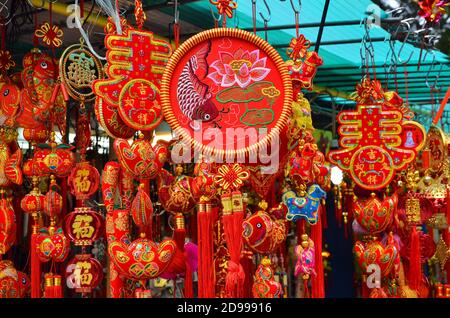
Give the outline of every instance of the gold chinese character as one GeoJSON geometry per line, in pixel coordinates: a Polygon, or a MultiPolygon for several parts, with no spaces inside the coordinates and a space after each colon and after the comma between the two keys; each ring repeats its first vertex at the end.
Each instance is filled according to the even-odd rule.
{"type": "Polygon", "coordinates": [[[377,177],[373,175],[371,177],[370,175],[367,179],[370,184],[377,184],[377,177]]]}
{"type": "Polygon", "coordinates": [[[89,262],[86,261],[76,262],[76,269],[77,281],[78,281],[83,285],[90,285],[93,279],[93,275],[90,271],[92,266],[89,262]]]}
{"type": "Polygon", "coordinates": [[[138,87],[140,92],[141,96],[143,96],[147,95],[147,88],[142,82],[141,85],[138,87]]]}
{"type": "Polygon", "coordinates": [[[76,216],[72,226],[73,233],[75,234],[77,239],[84,238],[88,238],[88,239],[92,238],[95,229],[92,225],[91,227],[91,222],[93,221],[93,217],[89,215],[84,215],[80,214],[76,216]]]}
{"type": "Polygon", "coordinates": [[[82,193],[88,192],[91,186],[91,180],[90,182],[88,178],[89,176],[89,170],[85,169],[81,169],[79,170],[78,170],[74,179],[74,185],[76,189],[77,192],[82,193]]]}

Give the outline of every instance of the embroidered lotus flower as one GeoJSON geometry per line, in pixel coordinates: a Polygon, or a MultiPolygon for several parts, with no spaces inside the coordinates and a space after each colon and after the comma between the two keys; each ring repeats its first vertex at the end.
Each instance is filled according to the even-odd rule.
{"type": "Polygon", "coordinates": [[[260,58],[258,49],[250,52],[239,48],[236,52],[232,53],[221,51],[219,53],[220,59],[213,62],[211,65],[216,71],[208,75],[209,78],[214,81],[215,84],[224,87],[230,87],[236,84],[243,88],[245,88],[253,82],[257,82],[262,80],[269,74],[270,70],[266,65],[267,57],[260,58]]]}

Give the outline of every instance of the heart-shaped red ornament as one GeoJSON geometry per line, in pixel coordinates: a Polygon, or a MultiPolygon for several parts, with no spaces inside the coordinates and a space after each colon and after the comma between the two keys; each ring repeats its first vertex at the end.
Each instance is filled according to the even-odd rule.
{"type": "Polygon", "coordinates": [[[385,247],[380,241],[372,241],[365,243],[358,241],[355,244],[354,250],[357,262],[364,273],[367,273],[367,269],[369,265],[373,264],[380,267],[380,271],[382,276],[387,276],[391,271],[394,267],[397,257],[398,251],[394,244],[393,239],[389,239],[387,244],[385,247]]]}
{"type": "Polygon", "coordinates": [[[394,214],[397,208],[398,199],[397,194],[393,194],[391,197],[387,197],[382,201],[378,199],[374,193],[372,193],[371,198],[364,200],[356,199],[353,203],[354,214],[357,221],[369,234],[376,234],[382,232],[391,224],[394,214]]]}
{"type": "Polygon", "coordinates": [[[158,197],[164,209],[169,212],[174,213],[189,213],[195,207],[196,203],[194,195],[193,178],[184,175],[176,176],[174,179],[167,171],[163,169],[158,179],[158,197]]]}
{"type": "MultiPolygon", "coordinates": [[[[116,139],[114,143],[114,148],[118,158],[118,160],[122,167],[136,178],[141,178],[152,179],[156,177],[160,171],[164,163],[166,156],[159,152],[154,150],[150,141],[141,138],[137,140],[130,146],[127,140],[123,139],[116,139]]],[[[162,148],[160,151],[164,151],[162,148]]]]}
{"type": "Polygon", "coordinates": [[[172,240],[165,240],[158,245],[154,242],[145,238],[140,238],[133,241],[129,246],[119,241],[115,241],[109,244],[108,249],[110,258],[116,266],[120,273],[129,278],[139,280],[143,280],[158,277],[166,268],[170,264],[176,248],[176,243],[172,240]]]}

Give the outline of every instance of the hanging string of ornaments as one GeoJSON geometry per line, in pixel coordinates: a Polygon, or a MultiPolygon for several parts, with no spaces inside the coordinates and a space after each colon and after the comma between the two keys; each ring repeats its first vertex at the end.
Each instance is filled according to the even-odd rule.
{"type": "MultiPolygon", "coordinates": [[[[323,61],[299,29],[299,11],[290,1],[295,14],[296,34],[287,47],[287,61],[265,40],[256,35],[256,1],[253,8],[254,33],[227,26],[227,19],[233,18],[238,7],[237,0],[211,0],[223,22],[180,43],[179,4],[175,3],[174,42],[164,39],[145,29],[146,15],[141,0],[134,1],[134,24],[120,16],[118,1],[100,1],[96,4],[109,15],[104,29],[105,63],[94,50],[79,20],[80,42],[66,47],[58,60],[54,49],[63,47],[63,30],[53,22],[51,0],[48,21],[40,23],[35,13],[34,48],[23,57],[22,71],[13,74],[16,65],[5,41],[6,31],[3,25],[0,67],[0,297],[62,298],[63,297],[159,298],[169,287],[173,298],[325,298],[325,251],[323,233],[331,210],[327,194],[333,189],[336,218],[354,244],[360,297],[448,297],[450,288],[443,276],[449,269],[449,189],[448,136],[437,126],[450,93],[444,98],[428,132],[415,120],[407,102],[397,92],[383,88],[375,73],[370,73],[370,60],[364,67],[365,72],[353,95],[357,108],[338,112],[339,147],[325,155],[315,141],[311,106],[303,92],[314,90],[313,80],[323,61]],[[112,140],[113,159],[101,165],[89,156],[94,119],[112,140]],[[28,260],[21,272],[10,254],[19,240],[26,245],[28,260]],[[171,141],[155,140],[155,132],[164,120],[172,130],[171,141]],[[18,144],[18,127],[31,148],[24,154],[18,144]],[[374,265],[381,274],[372,287],[366,280],[374,265]],[[75,141],[69,143],[70,119],[75,117],[75,141]],[[99,246],[105,246],[103,258],[99,246]]],[[[440,20],[447,4],[442,1],[420,1],[420,13],[430,24],[440,20]]],[[[85,4],[80,2],[82,18],[85,4]]],[[[268,19],[262,15],[267,30],[268,19]]]]}

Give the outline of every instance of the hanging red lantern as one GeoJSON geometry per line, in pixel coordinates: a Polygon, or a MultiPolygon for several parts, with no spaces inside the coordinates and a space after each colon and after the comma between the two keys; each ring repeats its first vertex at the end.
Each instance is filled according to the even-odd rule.
{"type": "Polygon", "coordinates": [[[83,246],[92,245],[94,241],[96,241],[103,232],[103,217],[98,213],[87,207],[77,207],[74,211],[70,213],[66,216],[64,221],[65,227],[65,231],[72,242],[77,246],[83,246]]]}
{"type": "Polygon", "coordinates": [[[69,262],[66,268],[66,279],[68,288],[73,289],[79,293],[89,293],[96,287],[97,287],[103,278],[103,268],[99,261],[93,257],[89,254],[78,254],[69,262]]]}
{"type": "Polygon", "coordinates": [[[93,194],[97,191],[99,185],[100,179],[100,175],[97,169],[91,165],[87,162],[80,162],[75,165],[70,174],[68,178],[68,182],[70,189],[71,193],[79,200],[86,200],[93,194]]]}
{"type": "MultiPolygon", "coordinates": [[[[37,186],[35,186],[31,192],[24,196],[24,197],[21,201],[21,207],[24,212],[30,214],[35,214],[41,211],[43,211],[45,204],[45,196],[41,194],[37,186]]],[[[37,180],[36,176],[33,181],[37,180]]]]}

